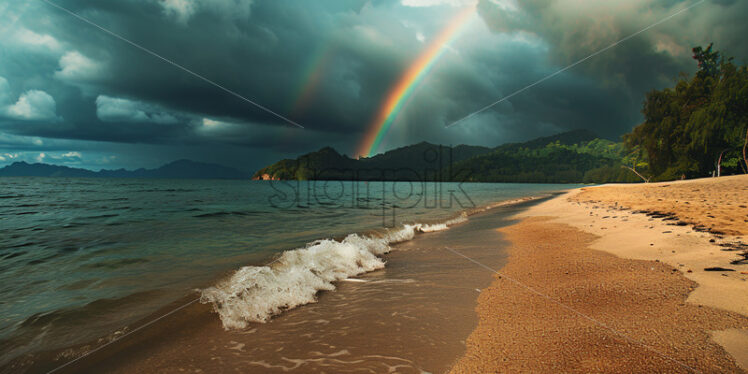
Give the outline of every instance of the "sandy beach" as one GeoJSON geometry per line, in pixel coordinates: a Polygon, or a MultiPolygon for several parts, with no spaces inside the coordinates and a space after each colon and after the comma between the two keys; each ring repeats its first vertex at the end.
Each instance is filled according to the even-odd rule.
{"type": "Polygon", "coordinates": [[[745,260],[744,236],[748,231],[748,208],[748,175],[721,178],[633,185],[610,185],[578,189],[533,207],[519,215],[520,223],[499,230],[511,244],[507,266],[497,269],[492,286],[483,290],[478,301],[479,326],[468,339],[466,353],[452,369],[452,373],[496,372],[745,372],[748,368],[748,267],[745,260]]]}
{"type": "MultiPolygon", "coordinates": [[[[317,302],[282,313],[264,324],[255,323],[244,329],[225,330],[209,304],[194,303],[170,313],[195,295],[184,298],[128,328],[135,330],[144,323],[157,322],[63,368],[58,372],[307,372],[520,373],[594,372],[739,373],[748,370],[748,268],[745,244],[748,192],[748,176],[741,176],[663,183],[595,186],[575,189],[541,201],[526,201],[476,213],[448,230],[425,234],[401,244],[384,257],[388,267],[339,282],[335,291],[319,293],[317,302]]],[[[39,356],[35,362],[15,361],[13,368],[43,373],[79,356],[91,347],[75,347],[39,356]]]]}

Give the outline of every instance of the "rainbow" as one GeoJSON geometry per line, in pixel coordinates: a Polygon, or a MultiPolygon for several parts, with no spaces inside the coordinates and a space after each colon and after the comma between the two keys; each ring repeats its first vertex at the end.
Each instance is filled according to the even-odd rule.
{"type": "Polygon", "coordinates": [[[312,59],[311,57],[302,73],[301,83],[296,91],[297,93],[294,97],[293,103],[290,109],[290,114],[293,115],[303,111],[309,104],[313,95],[316,91],[323,78],[324,74],[328,67],[334,54],[334,47],[330,43],[318,48],[312,59]]]}
{"type": "Polygon", "coordinates": [[[470,6],[458,13],[408,68],[388,93],[377,112],[357,150],[357,156],[370,157],[376,152],[384,137],[408,98],[438,59],[445,48],[457,35],[464,25],[468,23],[475,10],[475,6],[470,6]]]}

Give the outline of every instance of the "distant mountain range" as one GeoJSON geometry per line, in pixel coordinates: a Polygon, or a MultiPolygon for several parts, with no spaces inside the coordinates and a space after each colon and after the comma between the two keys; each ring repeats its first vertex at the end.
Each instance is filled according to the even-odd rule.
{"type": "Polygon", "coordinates": [[[124,170],[126,169],[93,171],[85,169],[38,163],[31,164],[24,162],[17,162],[0,169],[0,176],[11,177],[31,176],[44,177],[80,177],[103,178],[154,178],[177,179],[248,179],[250,175],[239,170],[215,164],[197,162],[188,160],[177,160],[156,169],[150,169],[124,170]]]}
{"type": "Polygon", "coordinates": [[[48,164],[17,162],[0,169],[0,176],[80,177],[103,178],[168,178],[191,179],[244,179],[269,180],[318,180],[413,181],[526,182],[532,183],[631,182],[638,180],[632,172],[621,168],[623,149],[622,144],[599,138],[589,130],[577,130],[520,143],[505,144],[494,148],[464,145],[451,147],[424,142],[392,150],[369,158],[353,159],[341,154],[329,147],[291,159],[282,160],[259,170],[252,176],[239,170],[219,165],[185,160],[178,160],[155,169],[127,170],[123,169],[94,171],[48,164]]]}
{"type": "Polygon", "coordinates": [[[292,159],[282,160],[259,170],[253,175],[253,179],[268,180],[347,180],[376,181],[380,180],[506,182],[552,183],[611,182],[632,182],[638,180],[634,174],[622,168],[623,148],[622,144],[599,138],[590,130],[576,130],[547,137],[538,138],[527,142],[506,144],[493,148],[463,145],[452,147],[424,142],[396,149],[369,158],[353,159],[341,154],[329,147],[292,159]]]}

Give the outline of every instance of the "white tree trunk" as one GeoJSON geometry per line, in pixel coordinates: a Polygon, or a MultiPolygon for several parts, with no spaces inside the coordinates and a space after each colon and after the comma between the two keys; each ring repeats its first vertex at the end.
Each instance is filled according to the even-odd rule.
{"type": "Polygon", "coordinates": [[[626,165],[622,165],[622,167],[629,169],[642,179],[645,183],[649,183],[649,179],[647,178],[646,178],[638,172],[632,167],[630,167],[626,165]]]}

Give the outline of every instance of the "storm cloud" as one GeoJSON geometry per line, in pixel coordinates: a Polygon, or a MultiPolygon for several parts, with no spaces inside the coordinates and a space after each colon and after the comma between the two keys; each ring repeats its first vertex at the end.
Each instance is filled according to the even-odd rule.
{"type": "MultiPolygon", "coordinates": [[[[58,5],[164,58],[158,58],[42,1],[4,2],[0,11],[0,165],[19,160],[51,162],[95,168],[155,166],[183,157],[253,170],[278,158],[290,157],[329,145],[351,155],[387,94],[403,72],[462,7],[477,5],[473,0],[360,0],[303,2],[296,0],[55,0],[58,5]],[[225,91],[230,90],[304,126],[303,130],[225,91]],[[217,84],[213,85],[173,65],[177,64],[217,84]]],[[[748,2],[709,0],[458,125],[445,129],[450,123],[691,5],[696,1],[652,0],[611,1],[545,0],[479,0],[476,15],[449,44],[429,73],[416,86],[387,135],[380,151],[424,140],[444,144],[474,144],[492,146],[578,128],[589,128],[614,140],[641,121],[640,108],[646,91],[671,85],[680,72],[694,72],[690,48],[711,42],[742,62],[748,54],[741,36],[748,33],[743,17],[748,13],[748,2]]]]}

